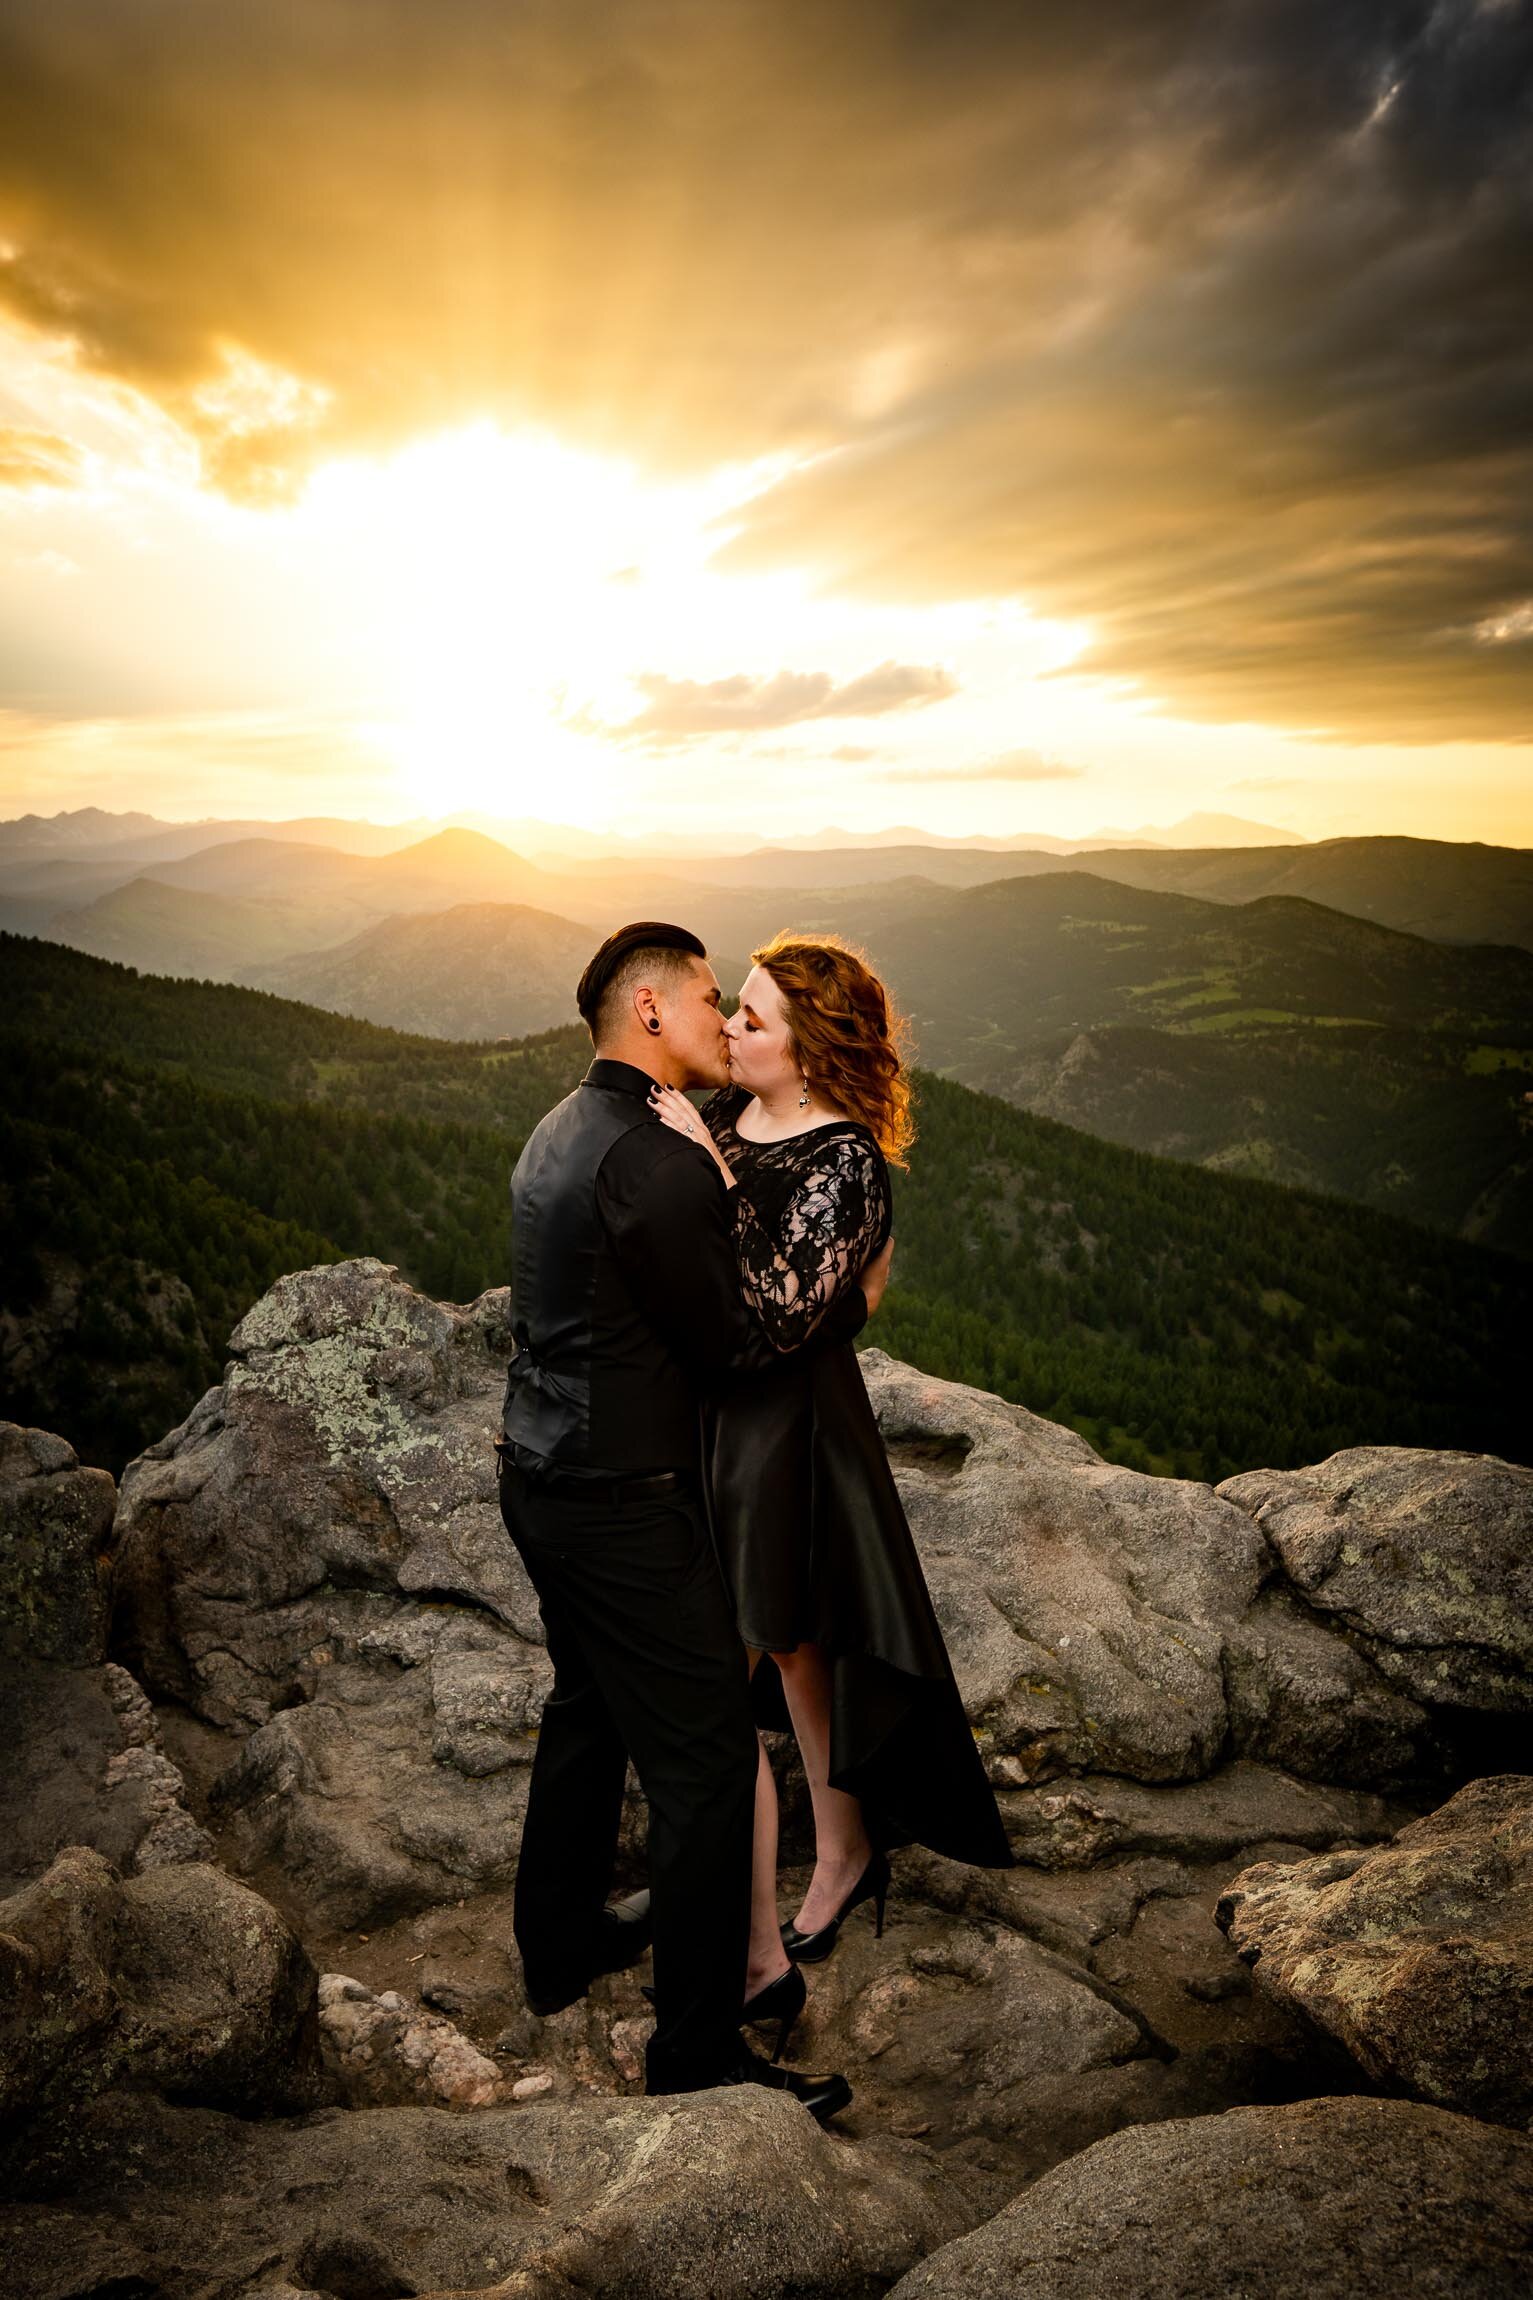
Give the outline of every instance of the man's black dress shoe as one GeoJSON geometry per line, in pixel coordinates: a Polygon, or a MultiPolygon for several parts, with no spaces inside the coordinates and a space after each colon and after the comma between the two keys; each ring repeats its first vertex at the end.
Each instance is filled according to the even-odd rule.
{"type": "Polygon", "coordinates": [[[633,1966],[647,1953],[653,1937],[649,1890],[645,1889],[604,1907],[597,1921],[595,1944],[583,1978],[572,1976],[567,1983],[541,1992],[527,1991],[528,2008],[537,2018],[548,2018],[584,1997],[592,1979],[633,1966]]]}
{"type": "Polygon", "coordinates": [[[655,2083],[652,2075],[645,2085],[649,2096],[707,2090],[750,2083],[781,2091],[798,2101],[821,2124],[850,2105],[853,2095],[845,2076],[838,2073],[812,2075],[768,2063],[742,2046],[739,2060],[722,2073],[694,2082],[655,2083]]]}

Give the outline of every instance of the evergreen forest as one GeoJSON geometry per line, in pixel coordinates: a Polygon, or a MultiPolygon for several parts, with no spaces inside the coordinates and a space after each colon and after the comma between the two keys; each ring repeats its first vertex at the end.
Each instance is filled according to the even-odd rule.
{"type": "MultiPolygon", "coordinates": [[[[511,1044],[461,1044],[410,1036],[234,986],[153,977],[41,941],[0,935],[0,1051],[7,1082],[0,1136],[0,1413],[59,1430],[88,1459],[113,1469],[170,1430],[221,1372],[228,1334],[248,1305],[285,1270],[370,1253],[437,1298],[467,1300],[510,1274],[509,1174],[527,1130],[580,1077],[591,1052],[582,1030],[565,1028],[511,1044]]],[[[925,1073],[917,1073],[920,1137],[896,1188],[895,1280],[865,1339],[937,1375],[982,1386],[1074,1427],[1110,1459],[1157,1472],[1217,1479],[1244,1467],[1298,1465],[1351,1445],[1389,1443],[1487,1450],[1526,1460],[1531,1271],[1525,1262],[1332,1197],[1193,1167],[1122,1147],[925,1073]]]]}

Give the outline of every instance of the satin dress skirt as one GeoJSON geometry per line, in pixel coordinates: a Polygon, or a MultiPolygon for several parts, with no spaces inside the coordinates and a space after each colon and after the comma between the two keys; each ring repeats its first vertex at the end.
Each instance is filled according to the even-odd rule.
{"type": "MultiPolygon", "coordinates": [[[[743,1640],[767,1656],[810,1641],[826,1649],[832,1668],[830,1781],[861,1800],[874,1841],[886,1847],[915,1842],[955,1859],[989,1868],[1012,1865],[1006,1835],[963,1706],[854,1349],[849,1345],[817,1355],[807,1366],[753,1375],[710,1405],[705,1414],[705,1446],[714,1537],[743,1640]]],[[[752,1695],[759,1725],[789,1727],[779,1674],[768,1657],[757,1666],[752,1695]]]]}

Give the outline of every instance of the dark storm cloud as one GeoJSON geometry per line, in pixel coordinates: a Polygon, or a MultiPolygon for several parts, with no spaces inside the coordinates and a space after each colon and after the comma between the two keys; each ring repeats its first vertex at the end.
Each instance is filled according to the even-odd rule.
{"type": "Polygon", "coordinates": [[[1119,676],[1197,716],[1260,720],[1391,740],[1533,734],[1533,324],[1533,116],[1529,10],[1515,6],[1378,11],[1387,40],[1361,41],[1365,10],[1229,12],[1221,53],[1171,74],[1162,93],[1167,145],[1197,152],[1201,208],[1169,219],[1187,238],[1174,263],[1150,262],[1049,356],[1002,357],[956,391],[942,378],[923,404],[768,499],[733,555],[750,565],[799,557],[810,535],[829,540],[833,580],[940,598],[962,590],[1010,592],[1094,628],[1097,642],[1076,669],[1119,676]]]}
{"type": "Polygon", "coordinates": [[[0,1],[0,294],[21,317],[74,337],[83,358],[154,393],[200,433],[218,483],[259,497],[281,492],[314,456],[479,413],[553,421],[562,432],[671,467],[800,447],[819,459],[737,517],[736,561],[796,565],[864,598],[1010,595],[1093,629],[1083,668],[1127,679],[1182,711],[1396,739],[1527,734],[1533,723],[1533,435],[1527,280],[1533,272],[1533,11],[1521,0],[1053,0],[979,6],[959,0],[527,0],[273,0],[257,11],[175,0],[0,1]],[[300,414],[206,397],[232,348],[307,387],[300,414]]]}
{"type": "Polygon", "coordinates": [[[774,729],[814,719],[874,716],[931,704],[957,693],[957,682],[941,667],[909,666],[888,662],[838,687],[829,674],[781,671],[766,679],[737,674],[712,682],[676,680],[661,674],[641,675],[636,683],[648,699],[645,709],[630,720],[603,730],[622,739],[667,745],[723,732],[774,729]]]}

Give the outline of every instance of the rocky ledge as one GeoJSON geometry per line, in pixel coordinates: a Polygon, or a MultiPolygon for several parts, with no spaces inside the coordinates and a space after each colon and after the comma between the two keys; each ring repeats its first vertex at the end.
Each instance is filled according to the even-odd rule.
{"type": "MultiPolygon", "coordinates": [[[[368,1260],[284,1278],[236,1329],[224,1382],[112,1489],[53,1436],[0,1426],[0,1624],[17,1763],[4,1784],[0,2136],[9,2194],[0,2235],[20,2300],[482,2293],[873,2294],[885,2291],[1204,2293],[1216,2282],[1254,2292],[1500,2292],[1529,2248],[1511,2189],[1526,2180],[1527,1838],[1533,1471],[1484,1457],[1375,1448],[1210,1487],[1129,1473],[1028,1411],[867,1352],[862,1362],[1018,1865],[997,1875],[904,1850],[884,1940],[855,1920],[813,1986],[791,2057],[849,2070],[857,2101],[831,2135],[764,2094],[647,2103],[638,2094],[646,2009],[629,1974],[547,2022],[527,2011],[511,1947],[509,1889],[548,1670],[534,1598],[499,1522],[490,1445],[508,1345],[506,1295],[440,1306],[368,1260]],[[1519,1770],[1461,1788],[1493,1734],[1519,1770]]],[[[781,1750],[790,1861],[808,1851],[793,1767],[781,1750]]],[[[631,1800],[618,1883],[643,1875],[643,1807],[631,1800]]]]}

